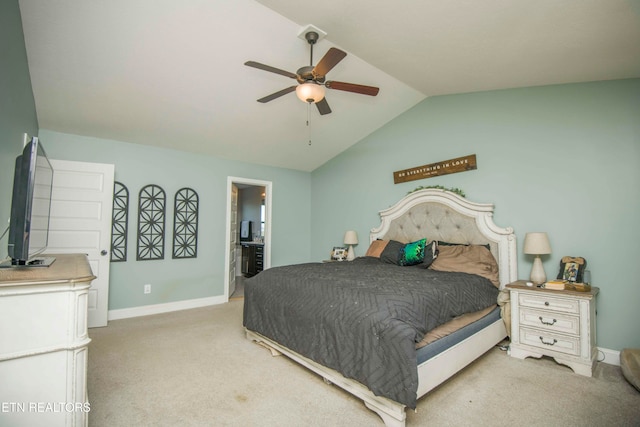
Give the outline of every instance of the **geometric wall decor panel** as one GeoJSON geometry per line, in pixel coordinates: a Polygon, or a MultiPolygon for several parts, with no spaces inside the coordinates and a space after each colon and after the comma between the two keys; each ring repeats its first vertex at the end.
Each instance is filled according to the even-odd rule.
{"type": "Polygon", "coordinates": [[[164,190],[156,185],[152,184],[144,187],[139,191],[138,208],[137,252],[137,260],[155,260],[164,259],[165,219],[166,198],[164,190]]]}
{"type": "Polygon", "coordinates": [[[199,200],[198,195],[192,188],[182,188],[175,194],[174,211],[173,248],[173,258],[197,258],[198,215],[199,200]]]}
{"type": "Polygon", "coordinates": [[[110,262],[122,262],[127,260],[127,246],[128,224],[129,198],[129,192],[126,186],[120,182],[114,181],[114,188],[113,206],[112,217],[112,228],[111,243],[110,262]]]}

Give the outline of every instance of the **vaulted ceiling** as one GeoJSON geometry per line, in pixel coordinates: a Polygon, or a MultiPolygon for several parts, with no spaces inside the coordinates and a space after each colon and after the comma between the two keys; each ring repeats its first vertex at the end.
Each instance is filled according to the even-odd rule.
{"type": "Polygon", "coordinates": [[[326,0],[316,4],[289,0],[122,0],[100,1],[68,0],[55,1],[19,0],[39,126],[43,129],[214,155],[218,157],[307,171],[313,170],[429,96],[531,86],[640,77],[640,0],[405,0],[398,2],[326,0]],[[321,115],[291,93],[264,104],[256,100],[296,83],[287,77],[243,65],[248,59],[292,72],[309,63],[309,45],[298,35],[309,23],[328,34],[314,47],[314,64],[333,46],[348,52],[346,57],[328,73],[328,79],[380,87],[380,93],[375,97],[328,89],[326,97],[333,113],[321,115]]]}

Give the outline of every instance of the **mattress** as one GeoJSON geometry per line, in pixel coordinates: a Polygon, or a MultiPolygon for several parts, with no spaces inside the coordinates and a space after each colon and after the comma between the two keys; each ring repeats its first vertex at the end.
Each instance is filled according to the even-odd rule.
{"type": "Polygon", "coordinates": [[[496,306],[490,313],[479,319],[450,334],[435,341],[417,350],[417,363],[419,365],[459,343],[488,326],[501,319],[500,312],[500,307],[496,306]]]}

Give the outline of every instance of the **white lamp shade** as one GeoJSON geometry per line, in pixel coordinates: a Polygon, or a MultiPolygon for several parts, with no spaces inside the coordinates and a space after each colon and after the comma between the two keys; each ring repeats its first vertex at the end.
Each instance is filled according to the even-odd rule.
{"type": "Polygon", "coordinates": [[[325,90],[323,86],[313,83],[304,83],[296,86],[296,93],[299,99],[305,102],[312,103],[310,102],[316,103],[320,101],[324,98],[325,94],[325,90]]]}
{"type": "Polygon", "coordinates": [[[546,232],[534,232],[530,233],[526,233],[524,240],[523,254],[541,255],[548,254],[552,253],[548,237],[546,232]]]}
{"type": "Polygon", "coordinates": [[[350,230],[345,233],[344,238],[344,244],[350,245],[357,244],[358,244],[358,240],[357,233],[354,231],[350,230]]]}

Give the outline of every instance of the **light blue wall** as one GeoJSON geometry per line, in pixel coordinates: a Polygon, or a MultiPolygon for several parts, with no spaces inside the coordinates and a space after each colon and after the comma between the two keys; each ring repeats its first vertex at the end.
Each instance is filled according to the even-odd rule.
{"type": "Polygon", "coordinates": [[[640,224],[640,79],[585,83],[434,97],[427,99],[312,173],[312,259],[326,259],[330,247],[340,244],[345,230],[356,229],[361,243],[355,248],[358,255],[366,253],[369,229],[379,224],[378,211],[390,206],[418,186],[437,185],[462,188],[470,201],[495,203],[494,219],[499,226],[513,226],[518,239],[519,277],[528,278],[532,264],[532,257],[522,255],[522,243],[525,232],[546,231],[550,238],[553,254],[542,259],[548,277],[558,274],[560,257],[567,255],[586,257],[595,285],[599,287],[597,327],[598,345],[607,348],[640,347],[640,309],[640,264],[637,260],[640,224]],[[477,170],[394,185],[392,172],[470,154],[477,154],[477,170]]]}
{"type": "MultiPolygon", "coordinates": [[[[10,213],[11,190],[13,179],[14,161],[16,156],[22,151],[23,134],[38,135],[38,125],[27,60],[18,0],[0,1],[0,179],[0,236],[7,226],[10,213]]],[[[7,255],[6,236],[0,242],[0,259],[7,255]]]]}
{"type": "Polygon", "coordinates": [[[310,173],[225,160],[213,157],[122,142],[65,134],[41,129],[40,136],[50,158],[67,160],[115,164],[116,180],[125,184],[130,192],[128,262],[111,263],[109,305],[110,310],[222,295],[224,283],[227,177],[232,176],[273,182],[272,195],[272,266],[304,262],[309,259],[310,219],[310,173]],[[156,261],[136,261],[136,240],[137,196],[140,189],[147,184],[158,184],[165,190],[167,197],[165,259],[156,261]],[[173,198],[177,190],[186,186],[197,191],[200,199],[199,216],[198,257],[194,259],[171,259],[171,233],[173,221],[173,198]],[[143,295],[143,284],[152,283],[152,294],[143,295]]]}

